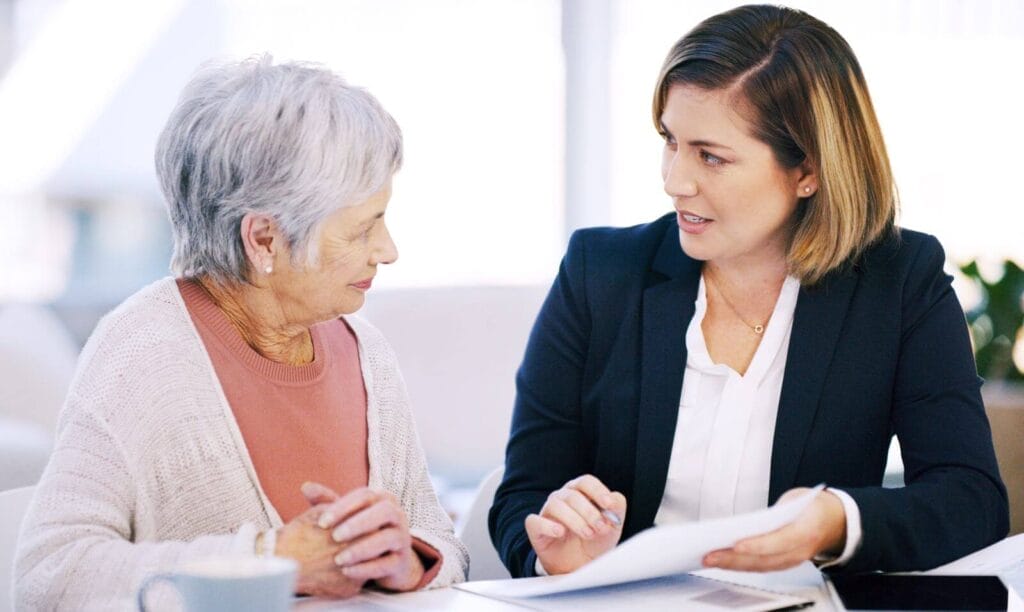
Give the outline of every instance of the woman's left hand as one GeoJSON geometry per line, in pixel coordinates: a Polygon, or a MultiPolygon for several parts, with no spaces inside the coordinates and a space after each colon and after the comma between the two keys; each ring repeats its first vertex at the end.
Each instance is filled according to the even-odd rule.
{"type": "MultiPolygon", "coordinates": [[[[840,554],[846,539],[846,519],[844,507],[839,497],[827,490],[822,490],[811,504],[792,522],[774,531],[738,541],[732,548],[713,551],[704,556],[703,562],[706,567],[748,571],[774,571],[793,567],[822,553],[840,554]]],[[[782,502],[800,496],[811,489],[805,488],[794,488],[782,495],[778,501],[782,502]]]]}
{"type": "Polygon", "coordinates": [[[301,490],[311,504],[330,503],[321,515],[319,526],[332,532],[332,540],[345,545],[335,559],[340,570],[349,578],[360,580],[374,580],[379,587],[395,591],[410,591],[418,585],[424,574],[423,564],[413,548],[407,517],[394,495],[365,488],[356,489],[340,497],[328,488],[312,483],[306,483],[301,490]]]}

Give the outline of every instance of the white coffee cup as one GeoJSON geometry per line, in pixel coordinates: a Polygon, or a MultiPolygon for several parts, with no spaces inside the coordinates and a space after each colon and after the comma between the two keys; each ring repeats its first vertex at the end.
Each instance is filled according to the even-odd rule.
{"type": "Polygon", "coordinates": [[[262,612],[286,612],[290,609],[294,592],[298,566],[294,560],[276,557],[234,556],[230,557],[212,557],[185,563],[172,572],[158,574],[148,577],[141,585],[137,595],[138,608],[144,611],[146,594],[150,587],[159,582],[170,583],[180,595],[184,609],[190,612],[208,612],[224,610],[246,610],[262,612]]]}

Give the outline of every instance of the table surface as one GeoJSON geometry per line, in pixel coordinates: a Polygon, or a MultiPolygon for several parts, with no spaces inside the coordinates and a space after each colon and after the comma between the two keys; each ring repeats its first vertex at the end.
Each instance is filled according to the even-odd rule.
{"type": "MultiPolygon", "coordinates": [[[[416,610],[466,612],[502,612],[528,610],[600,609],[604,612],[637,609],[627,604],[607,605],[608,601],[600,600],[601,593],[593,593],[594,605],[582,604],[569,608],[541,598],[502,601],[450,587],[403,594],[389,594],[371,591],[365,591],[354,598],[346,600],[305,599],[297,601],[293,607],[293,612],[322,612],[343,610],[394,611],[416,610]]],[[[822,576],[814,566],[808,563],[791,570],[762,574],[706,570],[698,573],[704,576],[743,585],[799,595],[814,601],[814,605],[805,609],[817,611],[836,611],[822,576]]],[[[1013,589],[1021,589],[1024,579],[1023,574],[1019,580],[1009,580],[1004,576],[1010,590],[1009,611],[1024,612],[1024,601],[1013,589]]],[[[664,602],[664,606],[643,604],[644,612],[679,609],[679,600],[664,602]]],[[[637,595],[642,596],[643,584],[638,582],[637,595]]]]}
{"type": "MultiPolygon", "coordinates": [[[[443,588],[404,594],[388,594],[370,591],[365,591],[353,599],[337,601],[313,599],[300,600],[293,607],[293,612],[321,612],[341,610],[444,610],[458,612],[495,612],[549,609],[543,598],[525,599],[514,601],[501,601],[454,588],[443,588]]],[[[762,574],[754,574],[713,570],[702,572],[703,575],[739,584],[801,595],[813,600],[816,604],[806,610],[833,611],[837,609],[832,603],[820,573],[810,563],[792,570],[762,574]]],[[[598,607],[604,612],[616,609],[603,604],[598,607]]],[[[644,606],[645,612],[657,612],[649,606],[644,606]]],[[[678,609],[678,602],[665,609],[678,609]]],[[[624,610],[635,609],[627,605],[624,610]]]]}

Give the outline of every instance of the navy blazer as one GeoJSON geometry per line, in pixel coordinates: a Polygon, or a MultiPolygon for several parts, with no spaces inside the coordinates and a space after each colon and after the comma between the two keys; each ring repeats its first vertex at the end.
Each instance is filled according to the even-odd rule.
{"type": "MultiPolygon", "coordinates": [[[[824,483],[849,492],[861,511],[863,543],[842,571],[926,569],[954,559],[1003,538],[1008,530],[1007,496],[998,471],[963,312],[943,270],[944,252],[935,237],[902,229],[899,235],[869,248],[856,265],[832,273],[812,288],[801,287],[794,317],[771,455],[769,504],[790,488],[824,483]],[[902,446],[906,486],[895,490],[881,487],[890,439],[895,433],[902,446]]],[[[549,494],[571,479],[589,472],[628,498],[623,540],[652,525],[663,496],[687,356],[685,333],[695,309],[701,263],[681,251],[674,213],[652,223],[624,229],[599,228],[576,231],[533,329],[516,380],[517,392],[503,479],[489,514],[492,541],[513,576],[533,576],[535,557],[525,532],[524,517],[540,510],[549,494]]]]}

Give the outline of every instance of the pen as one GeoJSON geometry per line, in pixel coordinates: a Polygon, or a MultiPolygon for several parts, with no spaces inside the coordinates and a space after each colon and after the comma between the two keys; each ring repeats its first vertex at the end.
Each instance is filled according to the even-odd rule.
{"type": "Polygon", "coordinates": [[[622,526],[622,520],[617,514],[610,510],[602,508],[601,511],[602,516],[614,526],[622,526]]]}

